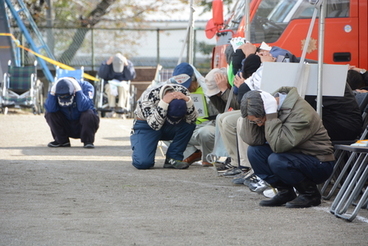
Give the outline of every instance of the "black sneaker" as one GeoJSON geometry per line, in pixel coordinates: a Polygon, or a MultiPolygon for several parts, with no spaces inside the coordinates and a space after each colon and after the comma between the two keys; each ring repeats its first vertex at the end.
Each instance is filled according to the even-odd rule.
{"type": "Polygon", "coordinates": [[[62,143],[62,144],[56,141],[52,141],[54,142],[50,142],[48,145],[48,147],[71,147],[70,142],[68,142],[62,143]]]}
{"type": "Polygon", "coordinates": [[[84,148],[94,148],[94,147],[93,143],[84,143],[84,148]]]}
{"type": "Polygon", "coordinates": [[[249,171],[250,172],[244,172],[240,174],[234,176],[234,177],[232,181],[233,184],[239,184],[244,185],[244,183],[248,178],[249,177],[253,175],[253,172],[251,168],[249,171]]]}
{"type": "Polygon", "coordinates": [[[128,112],[128,110],[124,108],[120,107],[117,107],[115,110],[116,113],[119,114],[127,114],[128,112]]]}
{"type": "Polygon", "coordinates": [[[219,163],[219,165],[216,165],[216,168],[219,173],[223,173],[229,170],[236,168],[235,166],[231,165],[231,158],[229,157],[227,157],[225,161],[223,163],[219,163]]]}
{"type": "Polygon", "coordinates": [[[185,162],[180,161],[172,159],[173,158],[168,158],[170,159],[166,159],[164,164],[163,168],[169,168],[182,169],[186,169],[188,168],[190,164],[189,164],[185,162]]]}
{"type": "Polygon", "coordinates": [[[239,184],[243,185],[246,177],[248,176],[247,173],[240,173],[242,174],[235,175],[232,181],[233,184],[239,184]]]}
{"type": "Polygon", "coordinates": [[[240,166],[241,167],[236,167],[228,170],[223,173],[222,176],[233,176],[243,173],[247,173],[251,170],[250,167],[240,166]]]}

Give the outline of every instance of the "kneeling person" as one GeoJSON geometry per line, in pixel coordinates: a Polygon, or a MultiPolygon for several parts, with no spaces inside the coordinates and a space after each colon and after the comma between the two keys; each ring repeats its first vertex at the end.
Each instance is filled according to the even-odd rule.
{"type": "Polygon", "coordinates": [[[136,119],[134,123],[130,139],[132,151],[132,165],[138,169],[148,169],[153,167],[155,163],[155,156],[158,143],[161,140],[173,140],[167,150],[164,168],[169,168],[184,169],[189,167],[189,163],[183,162],[183,154],[196,126],[195,123],[198,113],[194,106],[194,104],[189,95],[188,89],[182,85],[174,84],[165,84],[150,88],[144,92],[138,101],[135,113],[136,119]]]}

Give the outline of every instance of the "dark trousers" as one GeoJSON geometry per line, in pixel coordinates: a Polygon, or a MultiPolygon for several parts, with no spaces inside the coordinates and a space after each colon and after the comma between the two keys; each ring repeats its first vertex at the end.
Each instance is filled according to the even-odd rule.
{"type": "Polygon", "coordinates": [[[326,162],[319,161],[316,157],[299,153],[286,152],[282,153],[274,153],[271,149],[268,144],[260,146],[248,146],[248,158],[255,174],[262,179],[270,184],[274,184],[280,181],[293,186],[307,179],[317,184],[321,183],[328,179],[332,172],[335,163],[334,161],[326,162]]]}
{"type": "Polygon", "coordinates": [[[95,134],[99,127],[99,117],[95,114],[93,110],[87,110],[81,114],[79,120],[72,121],[68,120],[64,114],[60,110],[54,113],[50,113],[46,112],[45,115],[46,120],[50,128],[53,137],[57,142],[62,143],[69,142],[69,138],[80,138],[82,143],[94,143],[95,138],[95,134]]]}
{"type": "Polygon", "coordinates": [[[151,128],[145,120],[136,120],[133,126],[133,132],[130,137],[132,152],[132,165],[138,169],[148,169],[154,166],[155,162],[155,156],[158,143],[161,140],[173,140],[171,144],[170,144],[166,153],[166,157],[178,160],[183,160],[183,153],[186,148],[196,126],[195,124],[188,124],[187,122],[183,121],[175,125],[165,123],[160,130],[156,131],[151,128]]]}

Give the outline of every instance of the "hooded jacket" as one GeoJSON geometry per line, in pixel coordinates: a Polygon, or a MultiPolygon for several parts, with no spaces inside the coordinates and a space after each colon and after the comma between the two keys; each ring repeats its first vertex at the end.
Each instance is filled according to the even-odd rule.
{"type": "Polygon", "coordinates": [[[82,89],[83,90],[75,92],[74,100],[71,106],[67,107],[61,107],[58,102],[57,96],[53,95],[49,93],[44,106],[46,111],[50,113],[55,113],[53,112],[61,111],[65,115],[67,119],[72,121],[80,118],[82,112],[86,111],[90,109],[94,111],[97,115],[97,111],[95,109],[93,101],[94,92],[94,88],[89,82],[83,81],[78,81],[82,89]]]}

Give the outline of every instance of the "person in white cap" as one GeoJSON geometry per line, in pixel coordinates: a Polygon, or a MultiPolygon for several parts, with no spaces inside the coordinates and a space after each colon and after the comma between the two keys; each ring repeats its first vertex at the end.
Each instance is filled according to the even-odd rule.
{"type": "Polygon", "coordinates": [[[196,127],[184,153],[185,158],[184,161],[190,164],[200,160],[203,167],[208,167],[213,165],[207,161],[206,157],[213,152],[215,141],[215,120],[220,108],[222,113],[226,103],[224,100],[227,100],[228,90],[227,72],[226,68],[213,68],[205,77],[205,82],[206,88],[205,93],[202,87],[198,87],[194,94],[200,95],[204,98],[203,103],[206,105],[203,107],[206,112],[196,119],[196,127]],[[217,80],[224,80],[224,86],[218,87],[217,80]],[[225,92],[223,96],[221,90],[225,92]],[[220,79],[216,79],[216,77],[221,77],[220,79]],[[213,99],[216,107],[212,102],[213,99]]]}
{"type": "Polygon", "coordinates": [[[108,96],[108,100],[109,110],[114,111],[118,113],[123,113],[129,110],[129,91],[130,81],[136,77],[136,74],[133,63],[125,57],[122,53],[119,52],[102,63],[98,71],[98,76],[108,82],[105,86],[105,91],[108,96]],[[116,98],[118,95],[118,103],[116,107],[116,98]]]}

